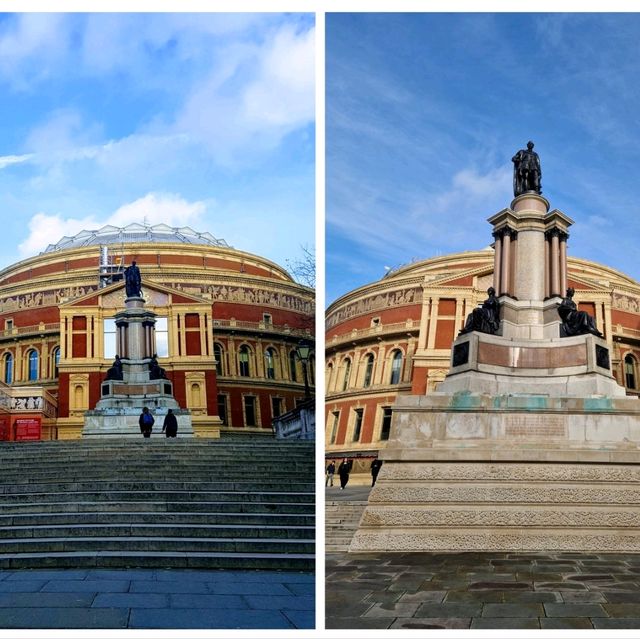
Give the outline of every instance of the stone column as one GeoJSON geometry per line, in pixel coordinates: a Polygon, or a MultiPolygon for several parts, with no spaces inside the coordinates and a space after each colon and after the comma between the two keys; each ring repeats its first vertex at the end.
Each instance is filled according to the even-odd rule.
{"type": "Polygon", "coordinates": [[[428,349],[435,349],[435,343],[437,320],[438,314],[439,300],[432,298],[430,321],[429,322],[429,328],[427,346],[428,349]]]}
{"type": "Polygon", "coordinates": [[[545,273],[545,291],[544,295],[546,299],[550,297],[550,289],[551,291],[550,282],[550,256],[549,243],[548,238],[546,233],[545,236],[545,253],[544,257],[545,273]]]}
{"type": "Polygon", "coordinates": [[[567,281],[567,242],[568,234],[562,233],[560,240],[560,292],[561,296],[565,295],[568,286],[567,281]]]}
{"type": "Polygon", "coordinates": [[[421,309],[421,313],[419,333],[419,348],[424,350],[427,346],[427,341],[429,326],[430,305],[431,299],[429,296],[423,294],[423,299],[421,309]]]}
{"type": "Polygon", "coordinates": [[[502,235],[498,232],[494,232],[493,237],[495,238],[494,247],[494,282],[493,286],[498,296],[500,294],[501,286],[501,269],[502,247],[502,235]]]}
{"type": "Polygon", "coordinates": [[[509,279],[510,271],[510,243],[511,237],[509,232],[505,229],[502,238],[502,244],[503,248],[501,262],[500,289],[497,295],[510,295],[510,283],[509,279]]]}
{"type": "Polygon", "coordinates": [[[558,230],[554,228],[551,232],[551,245],[550,249],[551,257],[551,295],[560,295],[560,275],[559,270],[560,262],[559,243],[558,230]]]}

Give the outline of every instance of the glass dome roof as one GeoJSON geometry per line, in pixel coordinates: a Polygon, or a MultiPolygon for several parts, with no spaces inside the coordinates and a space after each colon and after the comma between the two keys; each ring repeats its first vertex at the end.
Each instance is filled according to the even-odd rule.
{"type": "Polygon", "coordinates": [[[137,223],[132,223],[124,227],[119,227],[108,225],[96,230],[84,230],[72,237],[64,236],[55,244],[51,244],[41,253],[49,253],[65,249],[75,248],[93,245],[121,244],[138,242],[155,243],[169,242],[174,243],[208,245],[213,246],[231,248],[226,241],[216,238],[207,232],[201,233],[195,231],[189,227],[171,227],[165,224],[149,225],[137,223]]]}

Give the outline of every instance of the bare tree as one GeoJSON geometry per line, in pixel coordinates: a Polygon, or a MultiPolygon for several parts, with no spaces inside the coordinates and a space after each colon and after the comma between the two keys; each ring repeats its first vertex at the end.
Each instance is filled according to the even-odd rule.
{"type": "Polygon", "coordinates": [[[301,246],[302,253],[302,257],[294,260],[286,260],[287,267],[298,283],[305,285],[311,288],[315,288],[316,274],[316,270],[315,249],[306,246],[301,246]]]}

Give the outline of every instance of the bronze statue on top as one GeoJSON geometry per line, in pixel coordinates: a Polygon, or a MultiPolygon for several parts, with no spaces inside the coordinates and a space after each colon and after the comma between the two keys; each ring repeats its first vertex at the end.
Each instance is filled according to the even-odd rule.
{"type": "Polygon", "coordinates": [[[537,194],[541,194],[541,169],[539,155],[533,151],[534,143],[529,141],[526,149],[519,150],[512,159],[514,166],[514,177],[513,181],[514,189],[514,196],[518,196],[528,192],[533,192],[537,194]]]}
{"type": "Polygon", "coordinates": [[[468,316],[463,329],[458,333],[461,335],[474,331],[491,334],[496,334],[499,328],[499,303],[496,297],[494,288],[490,287],[487,292],[489,297],[483,302],[482,306],[475,308],[468,316]]]}
{"type": "Polygon", "coordinates": [[[592,334],[602,338],[602,333],[597,329],[594,318],[585,311],[579,311],[573,299],[575,291],[573,288],[568,288],[566,292],[566,296],[558,307],[558,312],[562,320],[560,331],[560,337],[569,337],[586,334],[592,334]]]}
{"type": "Polygon", "coordinates": [[[131,265],[125,269],[124,274],[125,278],[126,296],[129,297],[142,297],[141,284],[141,276],[139,268],[137,266],[134,260],[131,265]]]}

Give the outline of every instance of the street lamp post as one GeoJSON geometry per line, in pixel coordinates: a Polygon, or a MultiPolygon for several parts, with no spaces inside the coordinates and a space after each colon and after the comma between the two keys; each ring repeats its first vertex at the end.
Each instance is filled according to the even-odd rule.
{"type": "Polygon", "coordinates": [[[296,348],[296,353],[298,357],[302,364],[304,384],[305,386],[305,399],[309,399],[311,395],[310,390],[308,379],[307,366],[311,349],[310,344],[306,340],[302,340],[296,348]]]}

